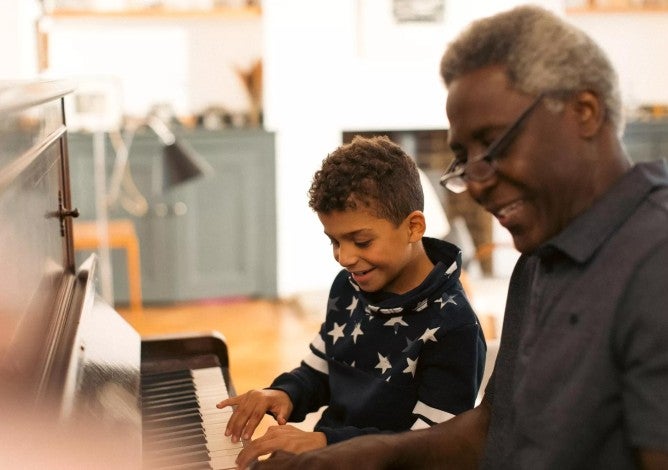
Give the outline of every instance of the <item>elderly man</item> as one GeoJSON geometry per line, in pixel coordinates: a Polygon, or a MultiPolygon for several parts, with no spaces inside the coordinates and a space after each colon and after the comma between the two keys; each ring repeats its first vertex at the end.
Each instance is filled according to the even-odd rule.
{"type": "Polygon", "coordinates": [[[256,466],[260,469],[382,468],[595,469],[631,468],[668,469],[668,165],[664,159],[632,166],[619,139],[624,127],[617,77],[605,54],[586,34],[539,7],[523,6],[473,23],[446,49],[440,70],[448,90],[446,111],[450,122],[449,140],[456,157],[441,181],[446,188],[467,192],[509,231],[521,255],[511,278],[498,359],[481,405],[427,430],[390,435],[367,436],[298,456],[277,455],[256,466]]]}

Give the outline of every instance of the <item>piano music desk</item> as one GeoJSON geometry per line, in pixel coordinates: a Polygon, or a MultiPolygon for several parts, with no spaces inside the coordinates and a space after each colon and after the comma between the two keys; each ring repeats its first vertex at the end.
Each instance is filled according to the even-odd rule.
{"type": "MultiPolygon", "coordinates": [[[[139,244],[134,225],[130,219],[109,219],[108,224],[108,241],[110,249],[124,249],[126,253],[128,276],[129,299],[130,309],[135,312],[140,312],[142,308],[141,275],[139,244]]],[[[74,225],[73,242],[75,250],[97,250],[101,244],[96,222],[94,221],[89,222],[77,221],[74,225]]]]}

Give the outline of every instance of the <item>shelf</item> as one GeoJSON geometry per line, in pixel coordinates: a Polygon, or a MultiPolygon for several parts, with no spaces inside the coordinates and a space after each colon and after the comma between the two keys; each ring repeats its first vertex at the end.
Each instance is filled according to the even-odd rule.
{"type": "Polygon", "coordinates": [[[567,8],[566,13],[570,15],[599,14],[645,14],[668,13],[668,7],[661,7],[657,6],[655,7],[596,7],[592,8],[588,7],[576,8],[567,8]]]}
{"type": "Polygon", "coordinates": [[[54,19],[169,19],[206,19],[229,18],[235,19],[246,18],[255,18],[261,16],[261,8],[258,6],[250,6],[246,7],[219,7],[203,10],[182,10],[161,8],[141,9],[106,10],[85,10],[61,9],[53,10],[45,16],[54,19]]]}
{"type": "Polygon", "coordinates": [[[640,2],[637,0],[609,0],[605,1],[589,0],[579,5],[566,6],[566,14],[597,14],[620,13],[625,14],[664,13],[668,13],[668,2],[664,0],[658,1],[646,1],[640,2]]]}

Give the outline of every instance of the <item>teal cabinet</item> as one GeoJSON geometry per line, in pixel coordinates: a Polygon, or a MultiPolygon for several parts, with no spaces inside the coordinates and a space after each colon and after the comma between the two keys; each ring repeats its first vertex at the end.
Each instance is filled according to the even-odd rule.
{"type": "Polygon", "coordinates": [[[634,162],[638,162],[655,160],[661,158],[668,158],[668,119],[658,119],[653,121],[634,121],[627,123],[623,137],[623,141],[626,149],[629,155],[634,162]]]}
{"type": "MultiPolygon", "coordinates": [[[[143,303],[157,303],[211,299],[234,296],[276,297],[276,230],[274,148],[274,134],[259,130],[232,130],[214,131],[194,130],[177,133],[180,139],[192,148],[214,168],[214,175],[187,182],[163,193],[160,189],[162,174],[162,147],[156,136],[149,132],[136,134],[131,144],[129,160],[133,181],[148,202],[148,211],[142,216],[132,215],[119,206],[110,208],[109,218],[129,218],[134,221],[140,244],[143,303]]],[[[70,170],[72,177],[72,196],[84,219],[94,219],[93,138],[86,134],[71,134],[69,138],[70,170]]],[[[124,253],[113,251],[112,256],[115,301],[122,303],[128,298],[124,253]]],[[[107,175],[111,175],[114,153],[108,138],[106,144],[107,175]]],[[[82,260],[86,253],[76,253],[82,260]]]]}

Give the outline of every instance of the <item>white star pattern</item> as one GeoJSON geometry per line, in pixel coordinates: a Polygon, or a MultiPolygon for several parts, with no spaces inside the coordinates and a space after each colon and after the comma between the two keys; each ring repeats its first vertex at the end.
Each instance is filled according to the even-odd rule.
{"type": "Polygon", "coordinates": [[[338,339],[343,337],[344,335],[343,330],[345,326],[345,324],[339,325],[338,323],[334,323],[334,325],[333,329],[328,332],[327,334],[333,337],[333,344],[335,344],[338,339]]]}
{"type": "Polygon", "coordinates": [[[394,329],[395,334],[398,334],[397,333],[399,326],[408,326],[408,322],[407,324],[403,319],[403,317],[394,317],[384,323],[385,326],[392,326],[394,329]]]}
{"type": "Polygon", "coordinates": [[[383,356],[379,353],[378,354],[379,361],[375,368],[380,369],[381,369],[383,375],[387,371],[385,370],[391,369],[391,365],[387,357],[383,356]]]}
{"type": "Polygon", "coordinates": [[[419,312],[423,310],[428,307],[428,299],[423,299],[425,300],[420,301],[415,308],[414,311],[419,312]]]}
{"type": "Polygon", "coordinates": [[[396,324],[404,326],[408,326],[408,325],[403,319],[403,317],[399,316],[401,317],[394,317],[384,323],[385,326],[393,326],[396,324]]]}
{"type": "Polygon", "coordinates": [[[416,359],[407,358],[406,357],[408,366],[403,370],[403,373],[411,373],[413,377],[415,376],[417,363],[419,361],[416,359]]]}
{"type": "Polygon", "coordinates": [[[354,296],[353,297],[350,306],[349,306],[345,309],[348,310],[351,317],[358,304],[358,298],[354,296]]]}
{"type": "Polygon", "coordinates": [[[442,309],[449,303],[453,303],[451,304],[457,305],[457,304],[454,300],[454,295],[449,295],[446,300],[445,295],[435,301],[435,303],[439,303],[440,305],[440,309],[442,309]]]}
{"type": "Polygon", "coordinates": [[[351,334],[353,338],[353,342],[356,344],[357,337],[364,334],[361,328],[361,324],[359,322],[357,323],[356,323],[353,331],[351,334]]]}
{"type": "Polygon", "coordinates": [[[435,327],[437,328],[427,328],[423,334],[420,338],[424,343],[431,341],[437,342],[437,340],[435,337],[435,332],[441,328],[439,327],[435,327]]]}

